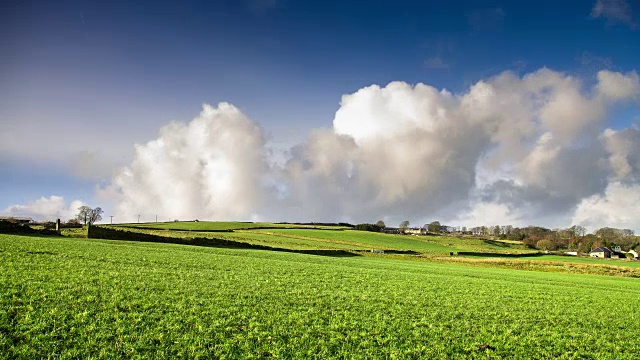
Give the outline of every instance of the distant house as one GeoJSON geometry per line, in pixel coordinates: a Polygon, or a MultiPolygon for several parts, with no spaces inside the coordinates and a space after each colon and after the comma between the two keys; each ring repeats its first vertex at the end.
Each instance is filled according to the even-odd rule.
{"type": "Polygon", "coordinates": [[[589,253],[590,257],[599,258],[611,258],[611,256],[613,252],[612,250],[606,247],[601,247],[593,250],[589,253]]]}
{"type": "Polygon", "coordinates": [[[630,250],[627,252],[633,255],[633,258],[638,259],[639,257],[639,255],[637,251],[633,250],[630,250]]]}
{"type": "Polygon", "coordinates": [[[33,219],[29,217],[16,217],[0,216],[0,221],[7,221],[15,223],[24,224],[28,224],[34,221],[33,220],[33,219]]]}
{"type": "Polygon", "coordinates": [[[612,251],[611,258],[625,259],[626,257],[625,253],[622,251],[620,246],[615,246],[611,249],[612,251]]]}
{"type": "Polygon", "coordinates": [[[407,228],[402,231],[406,234],[415,235],[425,235],[426,233],[426,229],[422,228],[407,228]]]}

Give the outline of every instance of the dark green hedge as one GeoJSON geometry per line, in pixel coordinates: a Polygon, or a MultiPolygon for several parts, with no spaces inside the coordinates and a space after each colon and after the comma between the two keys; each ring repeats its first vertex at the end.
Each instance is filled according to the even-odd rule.
{"type": "Polygon", "coordinates": [[[59,233],[54,230],[46,229],[39,230],[31,228],[29,225],[16,223],[9,221],[0,220],[0,233],[9,234],[29,234],[52,235],[59,235],[59,233]]]}

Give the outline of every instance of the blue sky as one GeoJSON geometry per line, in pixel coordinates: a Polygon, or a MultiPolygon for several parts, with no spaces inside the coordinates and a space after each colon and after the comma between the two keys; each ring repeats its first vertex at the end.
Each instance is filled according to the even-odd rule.
{"type": "MultiPolygon", "coordinates": [[[[456,93],[465,93],[472,84],[510,69],[520,75],[546,67],[581,79],[587,85],[595,83],[597,72],[604,69],[626,73],[637,69],[640,47],[640,4],[634,1],[613,0],[573,1],[348,1],[245,0],[241,1],[150,2],[38,1],[11,1],[2,4],[0,23],[0,114],[1,132],[15,141],[0,152],[0,209],[42,196],[56,195],[93,202],[95,185],[110,182],[106,174],[78,175],[74,162],[80,152],[94,153],[95,161],[115,169],[130,162],[134,144],[154,139],[159,128],[173,120],[189,121],[198,113],[203,103],[231,102],[262,127],[271,141],[286,148],[303,141],[311,128],[330,128],[342,96],[372,84],[385,85],[392,81],[427,84],[456,93]],[[606,7],[604,11],[596,12],[598,3],[606,7]]],[[[618,105],[607,119],[607,126],[618,130],[640,121],[638,103],[618,105]]]]}

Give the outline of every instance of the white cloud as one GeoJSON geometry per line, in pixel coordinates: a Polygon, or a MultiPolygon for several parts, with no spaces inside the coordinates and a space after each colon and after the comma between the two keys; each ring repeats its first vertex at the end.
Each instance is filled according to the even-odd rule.
{"type": "Polygon", "coordinates": [[[609,129],[605,130],[604,135],[605,146],[609,154],[609,161],[610,165],[613,170],[612,178],[617,181],[627,181],[636,182],[640,181],[640,129],[637,125],[633,125],[625,130],[616,131],[609,129]]]}
{"type": "Polygon", "coordinates": [[[40,221],[54,221],[59,217],[62,221],[74,218],[78,208],[86,204],[79,200],[75,200],[67,205],[63,197],[54,195],[47,197],[43,197],[25,204],[18,204],[10,206],[1,212],[6,216],[22,216],[31,217],[35,220],[40,221]]]}
{"type": "Polygon", "coordinates": [[[439,219],[445,221],[480,221],[483,214],[491,222],[537,223],[541,219],[547,224],[570,220],[579,203],[605,191],[611,181],[622,181],[630,186],[640,181],[636,148],[640,142],[637,129],[603,132],[609,110],[617,103],[637,97],[637,73],[600,72],[596,85],[587,88],[579,79],[546,68],[520,77],[508,72],[480,81],[459,95],[423,84],[391,83],[384,87],[373,85],[343,96],[331,129],[311,131],[307,140],[292,149],[286,162],[267,161],[268,152],[260,128],[230,104],[222,103],[217,107],[205,106],[201,114],[189,123],[173,123],[163,128],[156,140],[137,146],[134,161],[120,171],[106,191],[119,202],[117,217],[135,219],[136,214],[158,214],[163,217],[211,219],[244,219],[371,222],[383,218],[395,223],[406,219],[418,223],[439,219]]]}
{"type": "Polygon", "coordinates": [[[174,122],[162,128],[157,139],[142,145],[136,145],[134,159],[130,165],[120,170],[109,188],[101,190],[118,201],[117,214],[119,221],[130,221],[137,218],[138,214],[157,214],[164,218],[187,219],[248,219],[261,204],[261,176],[267,172],[264,154],[264,142],[261,130],[256,124],[250,121],[235,107],[227,103],[220,103],[216,108],[205,104],[200,115],[188,123],[174,122]]]}
{"type": "Polygon", "coordinates": [[[597,89],[599,94],[604,98],[611,101],[620,101],[628,99],[637,99],[640,95],[640,80],[638,74],[634,71],[625,74],[604,70],[599,72],[598,73],[598,82],[597,89]]]}
{"type": "Polygon", "coordinates": [[[455,218],[456,223],[467,224],[467,226],[490,226],[498,224],[502,225],[507,224],[515,226],[526,226],[527,219],[520,218],[521,214],[517,214],[505,204],[488,202],[479,202],[474,205],[473,208],[463,212],[455,218]]]}
{"type": "Polygon", "coordinates": [[[636,230],[640,229],[640,184],[628,185],[618,182],[613,182],[607,186],[604,194],[596,194],[581,201],[578,205],[571,223],[584,226],[590,230],[606,226],[611,227],[624,228],[628,228],[636,230]]]}
{"type": "Polygon", "coordinates": [[[624,24],[634,29],[638,27],[632,15],[631,7],[626,0],[597,0],[591,12],[591,16],[595,18],[604,18],[611,22],[616,22],[624,24]]]}

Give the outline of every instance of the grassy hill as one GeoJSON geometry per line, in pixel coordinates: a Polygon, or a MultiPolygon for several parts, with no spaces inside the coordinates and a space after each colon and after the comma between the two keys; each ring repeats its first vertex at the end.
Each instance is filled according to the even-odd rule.
{"type": "Polygon", "coordinates": [[[358,231],[344,227],[262,223],[214,222],[180,222],[176,223],[158,223],[115,225],[110,227],[136,232],[141,232],[170,237],[192,237],[217,238],[288,249],[331,249],[354,250],[368,250],[372,249],[413,251],[433,255],[447,255],[451,252],[471,251],[476,252],[505,253],[512,254],[533,252],[519,243],[504,241],[483,240],[470,238],[466,239],[444,236],[411,236],[358,231]],[[226,231],[224,232],[209,232],[211,231],[226,231]]]}
{"type": "Polygon", "coordinates": [[[268,251],[228,249],[137,242],[0,235],[0,357],[11,358],[111,358],[115,357],[192,358],[350,358],[354,357],[381,358],[636,358],[639,352],[640,314],[637,310],[640,282],[629,278],[470,267],[463,264],[449,264],[370,257],[330,257],[268,251]]]}

